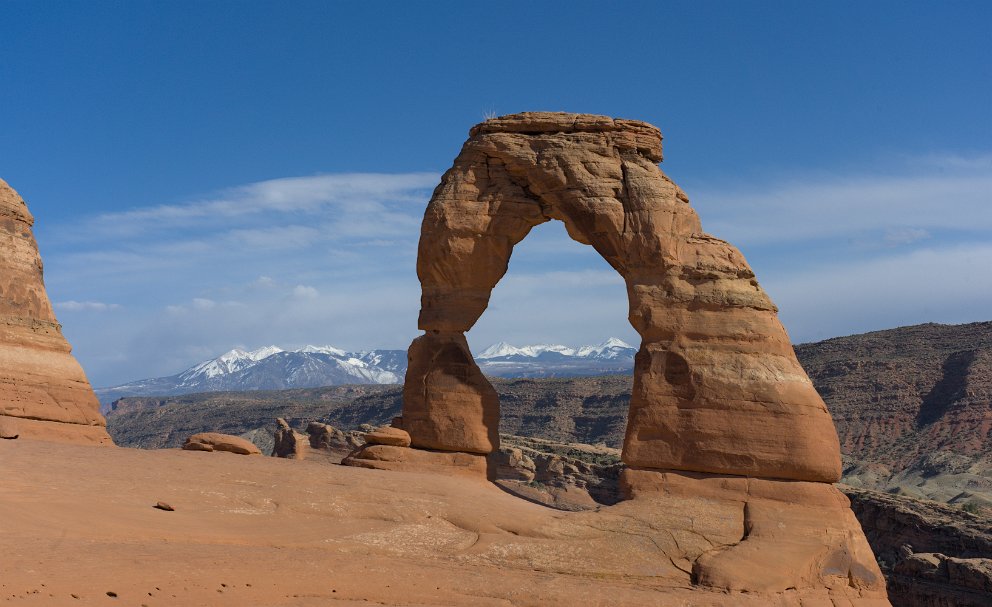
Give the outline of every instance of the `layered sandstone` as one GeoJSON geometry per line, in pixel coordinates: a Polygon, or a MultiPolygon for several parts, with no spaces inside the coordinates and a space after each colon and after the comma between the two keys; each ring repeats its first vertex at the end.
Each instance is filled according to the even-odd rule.
{"type": "Polygon", "coordinates": [[[486,121],[471,130],[469,139],[433,194],[423,221],[417,268],[423,291],[419,327],[427,333],[412,344],[404,394],[404,425],[416,447],[480,453],[491,453],[497,446],[498,403],[496,395],[471,358],[463,336],[485,311],[492,290],[505,273],[513,247],[535,226],[553,219],[562,220],[571,238],[595,248],[626,281],[630,307],[629,320],[643,338],[638,354],[623,459],[630,466],[813,481],[835,482],[840,476],[838,439],[826,407],[796,359],[776,309],[739,251],[729,244],[705,233],[684,192],[658,169],[662,154],[660,131],[644,122],[560,113],[526,113],[486,121]]]}
{"type": "Polygon", "coordinates": [[[347,457],[345,464],[396,471],[432,470],[493,479],[515,459],[492,454],[499,449],[499,397],[473,360],[465,336],[486,309],[492,290],[505,273],[513,248],[536,224],[561,219],[573,240],[592,246],[626,280],[631,323],[641,336],[622,455],[625,466],[621,480],[627,499],[603,511],[597,525],[611,526],[611,517],[667,513],[645,536],[662,547],[665,559],[699,588],[764,595],[769,604],[790,591],[815,592],[793,604],[886,605],[884,580],[846,497],[830,484],[840,478],[840,443],[825,405],[800,365],[774,307],[737,249],[705,233],[685,194],[656,165],[662,159],[661,132],[647,123],[596,116],[558,113],[528,113],[489,120],[473,128],[458,157],[435,190],[423,219],[417,266],[422,292],[419,326],[426,333],[412,342],[403,392],[403,415],[393,423],[407,432],[413,448],[370,444],[347,457]]]}
{"type": "Polygon", "coordinates": [[[44,287],[42,263],[32,231],[33,219],[23,199],[5,182],[0,180],[0,328],[0,417],[4,417],[5,426],[16,429],[18,437],[111,445],[97,399],[82,369],[71,353],[71,348],[62,334],[44,287]]]}
{"type": "Polygon", "coordinates": [[[183,450],[213,452],[226,452],[241,455],[261,455],[261,450],[251,442],[241,437],[215,432],[205,432],[191,435],[182,446],[183,450]]]}

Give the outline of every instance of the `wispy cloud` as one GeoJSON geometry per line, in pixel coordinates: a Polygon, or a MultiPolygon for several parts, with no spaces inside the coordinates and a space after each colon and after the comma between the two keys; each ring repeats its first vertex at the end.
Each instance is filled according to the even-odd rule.
{"type": "Polygon", "coordinates": [[[780,307],[780,317],[789,329],[793,340],[804,342],[857,332],[928,322],[958,323],[992,319],[992,280],[987,279],[992,263],[992,242],[892,253],[855,263],[811,263],[805,269],[764,277],[762,284],[780,307]]]}
{"type": "Polygon", "coordinates": [[[66,301],[56,302],[52,305],[56,310],[76,312],[77,311],[90,311],[103,312],[120,308],[120,305],[112,303],[107,303],[95,301],[81,301],[70,300],[66,301]]]}
{"type": "MultiPolygon", "coordinates": [[[[331,344],[348,349],[385,347],[404,348],[415,335],[420,292],[414,265],[421,218],[438,173],[327,175],[272,180],[230,189],[181,204],[160,205],[96,217],[87,224],[43,227],[39,234],[46,261],[46,280],[67,335],[95,384],[104,385],[168,373],[236,346],[331,344]],[[106,321],[72,316],[112,310],[106,321]]],[[[908,160],[884,172],[780,180],[731,188],[688,188],[706,230],[739,246],[782,311],[781,317],[795,340],[806,341],[865,330],[926,321],[953,322],[987,319],[992,305],[992,282],[979,280],[992,264],[992,156],[964,157],[934,155],[908,160]]],[[[537,227],[514,251],[507,276],[494,290],[489,308],[468,337],[478,349],[496,341],[590,343],[614,336],[637,343],[629,322],[624,281],[589,247],[571,241],[558,221],[537,227]]]]}
{"type": "MultiPolygon", "coordinates": [[[[694,204],[701,213],[705,230],[743,247],[817,240],[843,239],[863,241],[869,237],[884,245],[893,244],[892,234],[914,234],[919,236],[950,231],[958,234],[985,237],[992,231],[992,156],[963,157],[935,155],[908,161],[897,171],[886,174],[842,174],[795,178],[771,184],[743,184],[734,188],[704,189],[691,195],[694,204]]],[[[920,238],[900,243],[907,244],[920,238]]]]}
{"type": "Polygon", "coordinates": [[[89,228],[103,234],[130,236],[144,232],[183,227],[199,228],[229,222],[233,219],[274,213],[293,216],[322,214],[330,207],[350,215],[360,215],[385,211],[394,203],[407,203],[419,200],[418,191],[435,186],[440,176],[434,173],[383,174],[365,173],[352,173],[275,179],[228,189],[211,196],[180,204],[166,204],[97,216],[89,224],[89,228]]]}

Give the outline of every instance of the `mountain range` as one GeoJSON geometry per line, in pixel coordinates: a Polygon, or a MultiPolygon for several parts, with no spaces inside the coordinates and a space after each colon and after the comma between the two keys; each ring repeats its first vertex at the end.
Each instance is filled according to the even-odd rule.
{"type": "MultiPolygon", "coordinates": [[[[167,396],[202,392],[268,390],[317,387],[350,384],[401,384],[406,371],[407,359],[406,350],[378,350],[350,352],[330,346],[308,346],[294,350],[285,350],[276,346],[269,346],[250,351],[236,348],[214,359],[204,361],[174,375],[131,382],[121,385],[96,389],[97,395],[105,407],[114,400],[130,396],[167,396]]],[[[488,375],[499,377],[558,377],[630,373],[636,348],[616,338],[611,338],[600,344],[575,348],[554,344],[541,344],[518,347],[502,342],[492,345],[475,356],[480,368],[488,375]]]]}

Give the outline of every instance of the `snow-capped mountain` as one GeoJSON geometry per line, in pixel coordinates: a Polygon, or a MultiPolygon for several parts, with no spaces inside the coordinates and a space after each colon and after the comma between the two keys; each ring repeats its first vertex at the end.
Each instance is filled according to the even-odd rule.
{"type": "Polygon", "coordinates": [[[516,347],[505,342],[500,342],[491,346],[475,356],[476,361],[491,360],[504,360],[508,359],[519,360],[542,358],[573,358],[596,359],[612,359],[620,357],[633,357],[637,349],[617,338],[611,338],[601,344],[576,348],[555,344],[542,344],[516,347]]]}
{"type": "Polygon", "coordinates": [[[484,374],[501,377],[548,377],[613,374],[631,372],[637,349],[617,338],[611,338],[598,345],[589,345],[576,348],[555,344],[543,344],[518,347],[502,342],[493,345],[474,356],[484,374]]]}
{"type": "MultiPolygon", "coordinates": [[[[307,346],[294,350],[285,350],[276,346],[269,346],[250,351],[236,348],[216,358],[199,363],[175,375],[142,380],[118,386],[95,389],[100,401],[106,405],[119,398],[127,396],[162,396],[215,391],[274,390],[347,384],[402,383],[407,367],[407,353],[403,350],[379,350],[350,352],[330,346],[307,346]]],[[[488,375],[503,377],[549,377],[627,373],[632,371],[635,348],[616,338],[611,338],[601,344],[575,348],[552,344],[529,345],[518,347],[502,342],[493,345],[474,356],[482,371],[488,375]]]]}
{"type": "Polygon", "coordinates": [[[175,395],[199,392],[219,391],[270,390],[317,387],[330,385],[375,383],[386,384],[402,382],[406,366],[406,351],[381,350],[351,353],[331,346],[310,346],[288,351],[275,346],[269,346],[250,351],[234,349],[214,359],[202,362],[172,376],[142,380],[118,386],[95,389],[101,403],[108,403],[124,396],[175,395]]]}

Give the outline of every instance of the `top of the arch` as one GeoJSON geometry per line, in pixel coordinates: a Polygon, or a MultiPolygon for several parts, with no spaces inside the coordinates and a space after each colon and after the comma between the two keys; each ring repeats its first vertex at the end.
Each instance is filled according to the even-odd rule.
{"type": "Polygon", "coordinates": [[[472,137],[489,133],[516,133],[532,135],[555,133],[610,133],[614,145],[619,149],[635,151],[656,162],[663,161],[662,146],[662,134],[658,128],[643,121],[623,119],[591,114],[578,114],[562,112],[524,112],[489,119],[471,128],[470,133],[472,137]]]}

